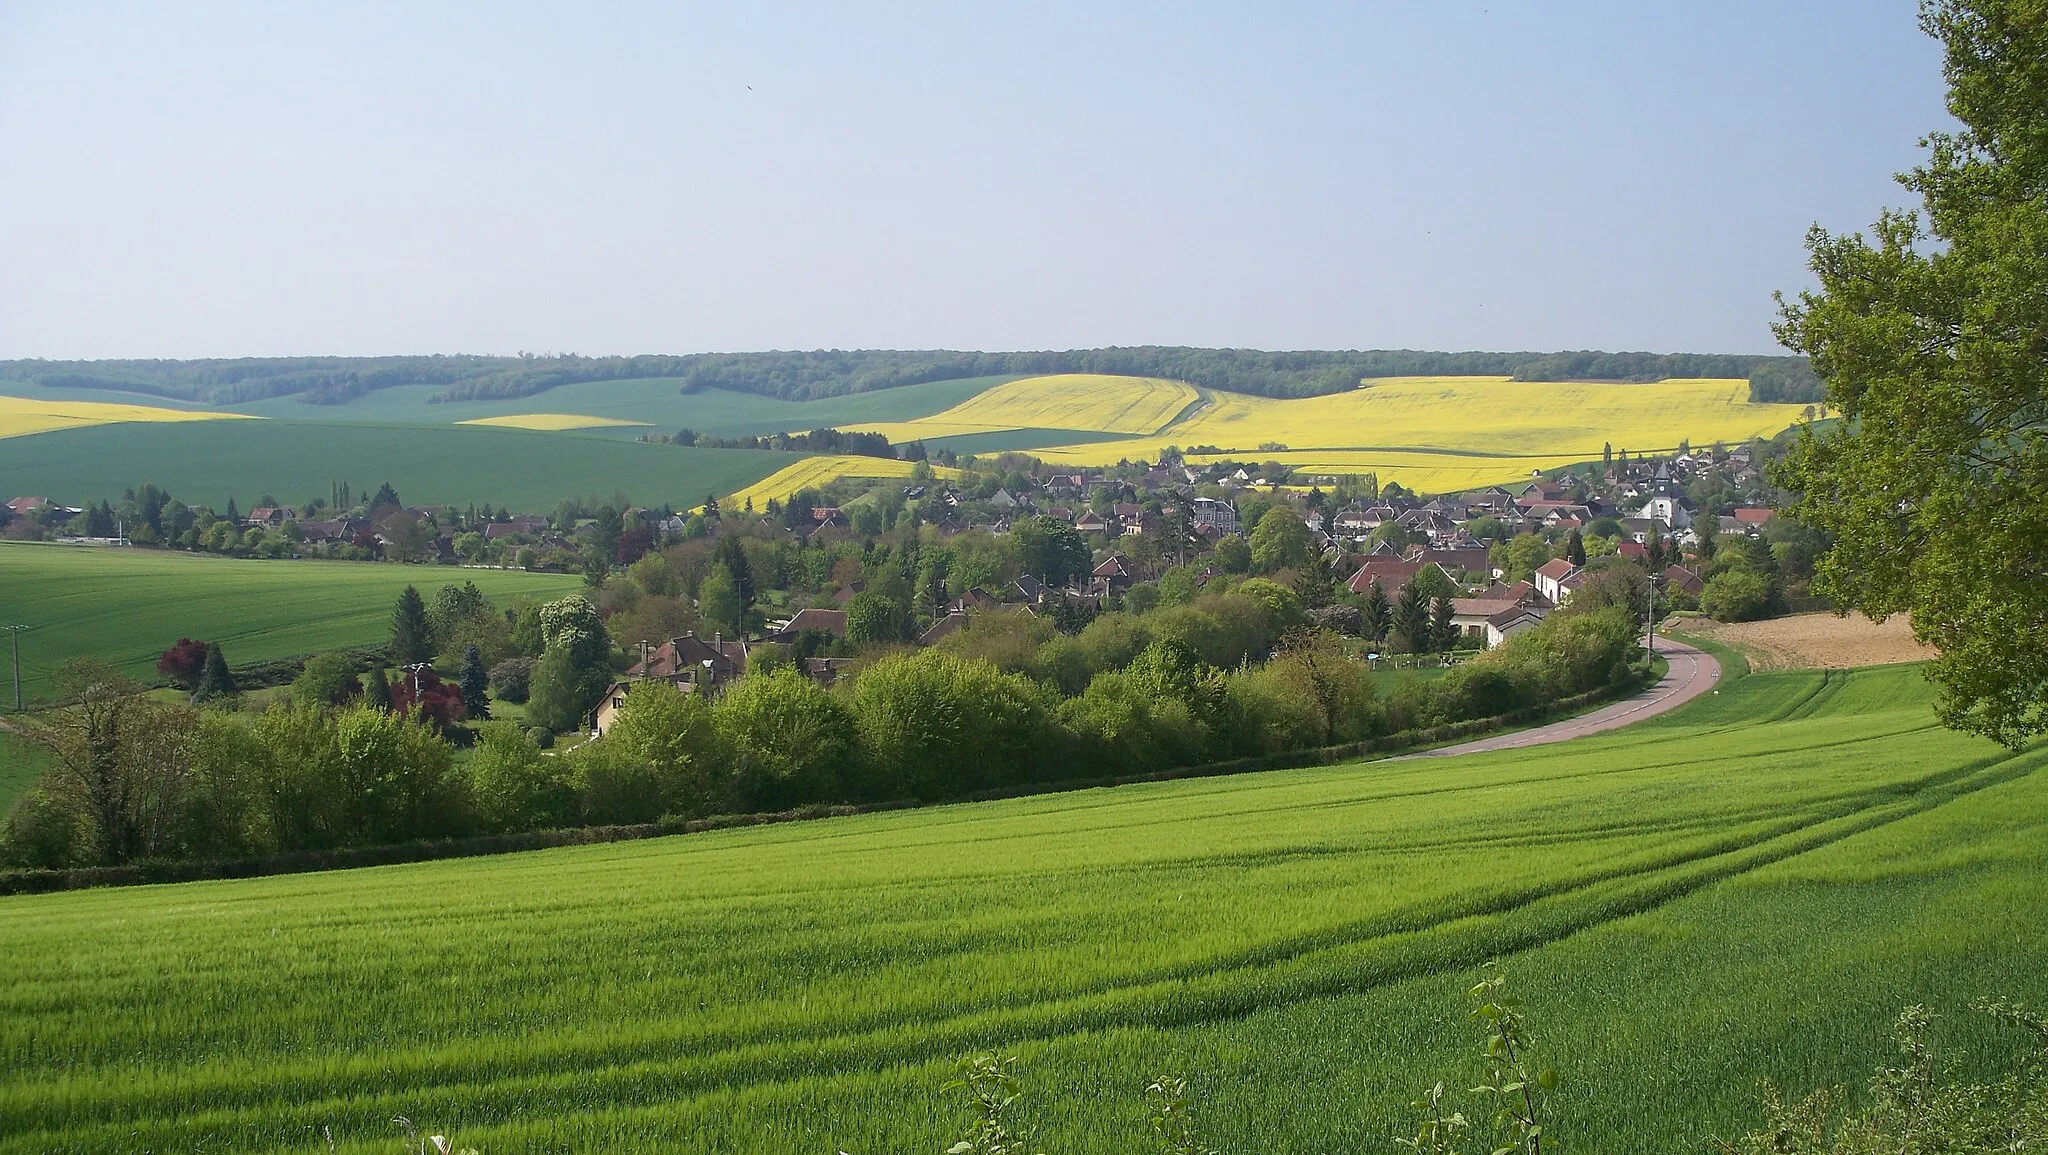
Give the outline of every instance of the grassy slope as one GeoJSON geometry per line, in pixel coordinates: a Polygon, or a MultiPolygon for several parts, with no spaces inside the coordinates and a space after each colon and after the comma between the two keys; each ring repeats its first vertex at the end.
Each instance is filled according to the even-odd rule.
{"type": "Polygon", "coordinates": [[[673,380],[657,379],[598,382],[563,386],[527,397],[430,405],[426,400],[439,386],[406,386],[374,391],[335,407],[307,405],[294,398],[280,398],[234,407],[238,411],[287,420],[324,420],[438,424],[518,413],[567,413],[648,422],[662,433],[686,426],[705,433],[728,436],[797,430],[859,422],[906,420],[940,411],[1013,377],[991,377],[929,383],[800,403],[716,389],[683,396],[673,380]]]}
{"type": "Polygon", "coordinates": [[[409,504],[476,503],[547,512],[565,497],[623,492],[638,504],[694,506],[708,493],[729,493],[790,463],[790,454],[642,444],[602,435],[489,428],[262,421],[112,425],[11,439],[0,457],[0,492],[43,495],[72,502],[119,497],[125,489],[152,481],[185,501],[222,506],[233,495],[246,510],[264,492],[294,504],[329,495],[331,481],[345,480],[365,494],[388,480],[409,504]]]}
{"type": "MultiPolygon", "coordinates": [[[[28,789],[47,767],[50,760],[47,752],[21,735],[0,731],[0,815],[4,815],[20,795],[28,789]]],[[[11,682],[6,689],[5,706],[12,709],[11,682]]]]}
{"type": "Polygon", "coordinates": [[[1142,1081],[1162,1068],[1191,1071],[1216,1146],[1257,1152],[1385,1149],[1414,1093],[1439,1077],[1470,1086],[1462,992],[1473,962],[1505,951],[1549,1057],[1568,1072],[1562,1123],[1577,1150],[1688,1150],[1751,1119],[1755,1079],[1847,1080],[1886,1055],[1883,1027],[1901,1002],[2047,994],[2048,782],[2041,754],[2019,757],[1934,727],[1918,670],[1754,675],[1664,720],[1565,746],[1441,762],[1349,766],[1133,787],[637,843],[345,873],[0,900],[0,1065],[0,1151],[143,1149],[310,1145],[319,1124],[380,1150],[400,1112],[488,1149],[927,1150],[943,1148],[963,1114],[936,1093],[959,1055],[998,1045],[1022,1051],[1036,1151],[1140,1150],[1142,1081]]]}
{"type": "Polygon", "coordinates": [[[153,678],[155,658],[181,635],[221,642],[230,662],[240,663],[387,640],[393,603],[406,584],[417,585],[428,598],[444,584],[473,581],[501,606],[517,593],[556,596],[581,588],[580,577],[504,571],[331,562],[248,561],[157,551],[0,543],[0,589],[7,591],[7,613],[35,627],[21,635],[24,687],[31,696],[48,688],[48,675],[65,660],[83,655],[112,661],[140,677],[153,678]]]}

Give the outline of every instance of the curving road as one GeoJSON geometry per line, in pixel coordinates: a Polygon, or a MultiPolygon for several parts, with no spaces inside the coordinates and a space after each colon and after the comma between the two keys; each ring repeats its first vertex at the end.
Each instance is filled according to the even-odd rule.
{"type": "Polygon", "coordinates": [[[1402,756],[1406,758],[1431,758],[1514,749],[1556,743],[1624,727],[1673,709],[1716,688],[1722,672],[1718,662],[1705,652],[1670,638],[1654,638],[1655,651],[1667,657],[1667,673],[1658,683],[1629,698],[1596,711],[1525,730],[1402,756]]]}

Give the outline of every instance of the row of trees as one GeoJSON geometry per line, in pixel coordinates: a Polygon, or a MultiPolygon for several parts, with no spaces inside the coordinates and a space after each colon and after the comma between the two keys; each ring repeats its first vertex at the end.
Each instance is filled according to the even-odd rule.
{"type": "Polygon", "coordinates": [[[1318,395],[1354,389],[1362,379],[1395,376],[1515,375],[1523,380],[1555,380],[1567,376],[1652,380],[1675,376],[1772,374],[1792,380],[1796,358],[1633,353],[1441,352],[1403,350],[1291,351],[1148,346],[1058,351],[990,353],[947,351],[835,350],[616,357],[521,357],[257,358],[203,361],[0,361],[0,381],[25,381],[53,388],[118,389],[225,405],[293,394],[317,405],[339,403],[379,388],[412,384],[442,384],[434,402],[528,396],[567,383],[673,377],[685,391],[716,388],[793,400],[836,396],[940,380],[1072,372],[1168,377],[1215,389],[1277,397],[1318,395]]]}
{"type": "MultiPolygon", "coordinates": [[[[109,666],[81,661],[64,668],[58,686],[69,705],[51,715],[46,735],[57,765],[8,817],[3,849],[11,863],[48,866],[158,858],[214,858],[378,844],[413,839],[900,798],[930,799],[1321,746],[1514,710],[1615,681],[1633,656],[1634,622],[1616,608],[1564,614],[1428,684],[1406,679],[1388,694],[1333,635],[1286,626],[1301,620],[1284,587],[1256,578],[1235,590],[1144,615],[1106,614],[1071,637],[1020,611],[992,612],[932,650],[883,652],[831,689],[770,661],[713,698],[679,693],[662,682],[641,683],[606,736],[557,757],[515,725],[487,724],[475,751],[459,761],[428,704],[442,684],[397,677],[348,694],[353,675],[312,662],[288,697],[256,716],[157,701],[109,666]]],[[[542,666],[596,661],[589,604],[570,598],[541,608],[542,666]]]]}

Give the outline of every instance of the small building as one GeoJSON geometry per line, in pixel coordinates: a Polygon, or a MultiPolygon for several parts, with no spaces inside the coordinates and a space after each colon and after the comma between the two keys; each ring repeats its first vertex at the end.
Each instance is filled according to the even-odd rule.
{"type": "Polygon", "coordinates": [[[1094,568],[1091,574],[1090,592],[1098,594],[1121,594],[1133,584],[1134,575],[1128,559],[1120,554],[1112,553],[1094,568]]]}
{"type": "Polygon", "coordinates": [[[1534,584],[1537,592],[1553,604],[1561,604],[1564,600],[1564,582],[1577,572],[1577,567],[1567,559],[1559,558],[1547,562],[1535,571],[1534,584]]]}
{"type": "Polygon", "coordinates": [[[951,609],[944,615],[935,620],[918,638],[918,646],[931,646],[946,637],[966,627],[968,616],[964,609],[951,609]]]}
{"type": "Polygon", "coordinates": [[[847,612],[842,609],[807,608],[797,612],[793,617],[766,636],[765,641],[786,644],[796,641],[803,633],[816,631],[828,633],[842,639],[846,636],[847,624],[847,612]]]}
{"type": "Polygon", "coordinates": [[[1502,610],[1487,620],[1485,636],[1487,648],[1493,649],[1513,635],[1540,623],[1547,615],[1547,611],[1538,607],[1522,605],[1515,605],[1502,610]]]}

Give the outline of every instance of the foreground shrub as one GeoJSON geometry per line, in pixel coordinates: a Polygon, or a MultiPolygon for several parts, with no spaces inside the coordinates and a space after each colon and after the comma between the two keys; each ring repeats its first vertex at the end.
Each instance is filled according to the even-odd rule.
{"type": "Polygon", "coordinates": [[[485,728],[465,767],[479,826],[487,832],[499,833],[553,828],[571,825],[579,818],[576,791],[562,758],[543,757],[540,746],[528,735],[509,726],[493,726],[485,728]]]}
{"type": "Polygon", "coordinates": [[[965,660],[935,649],[919,653],[886,657],[862,673],[853,688],[850,705],[867,762],[867,791],[874,797],[937,798],[1055,776],[1059,770],[1052,756],[1059,745],[1045,698],[1037,686],[1019,675],[1004,675],[988,662],[965,660]]]}
{"type": "Polygon", "coordinates": [[[713,707],[714,720],[733,759],[729,789],[736,811],[777,810],[805,803],[844,801],[856,785],[845,776],[855,761],[857,737],[852,715],[844,704],[795,669],[786,666],[767,674],[750,675],[731,686],[713,707]]]}
{"type": "Polygon", "coordinates": [[[714,725],[710,706],[700,695],[681,693],[663,681],[637,683],[603,739],[582,745],[568,754],[584,823],[603,825],[649,823],[665,815],[696,816],[718,810],[726,797],[731,754],[714,725]]]}

